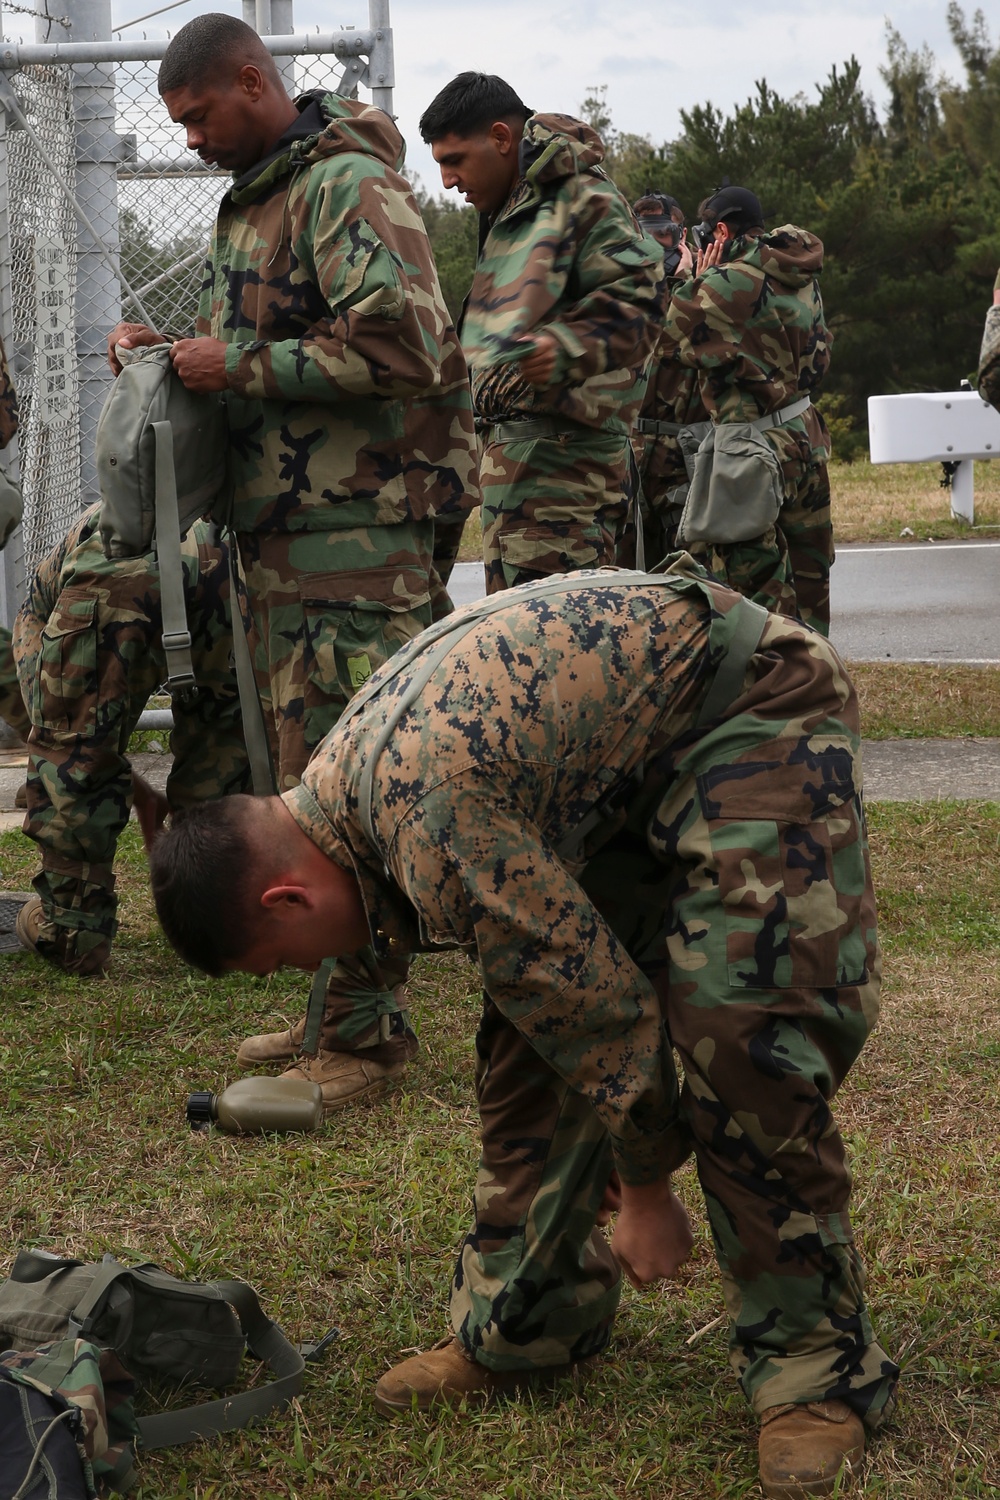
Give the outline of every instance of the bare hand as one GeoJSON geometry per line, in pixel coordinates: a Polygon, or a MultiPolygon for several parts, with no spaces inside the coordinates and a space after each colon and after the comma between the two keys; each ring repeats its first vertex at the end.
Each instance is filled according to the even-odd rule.
{"type": "Polygon", "coordinates": [[[722,260],[727,242],[721,238],[713,241],[705,250],[699,250],[697,262],[696,274],[700,276],[705,270],[719,266],[722,260]]]}
{"type": "Polygon", "coordinates": [[[132,776],[132,790],[133,804],[140,827],[145,848],[148,853],[169,812],[169,807],[166,797],[155,789],[148,781],[133,769],[132,776]]]}
{"type": "Polygon", "coordinates": [[[690,278],[694,273],[694,257],[685,237],[679,246],[680,258],[674,276],[680,278],[690,278]]]}
{"type": "Polygon", "coordinates": [[[549,335],[543,333],[533,336],[530,340],[537,347],[519,362],[520,369],[526,380],[533,386],[542,387],[549,383],[555,370],[558,350],[557,341],[549,335]]]}
{"type": "Polygon", "coordinates": [[[168,343],[167,339],[143,324],[122,321],[118,323],[108,336],[108,362],[115,376],[120,375],[122,367],[115,354],[115,345],[121,343],[126,349],[168,343]]]}
{"type": "Polygon", "coordinates": [[[682,1204],[673,1192],[668,1179],[640,1187],[622,1185],[622,1206],[611,1241],[611,1247],[631,1284],[637,1288],[660,1279],[672,1277],[689,1256],[693,1246],[693,1238],[687,1214],[682,1204]]]}
{"type": "Polygon", "coordinates": [[[205,393],[224,391],[228,388],[225,359],[227,346],[221,341],[210,337],[176,340],[171,349],[171,360],[175,371],[186,388],[194,392],[205,393]]]}

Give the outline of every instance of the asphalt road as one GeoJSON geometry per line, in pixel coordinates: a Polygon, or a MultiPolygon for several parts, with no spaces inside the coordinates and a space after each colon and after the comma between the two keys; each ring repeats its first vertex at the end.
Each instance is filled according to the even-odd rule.
{"type": "MultiPolygon", "coordinates": [[[[1000,664],[1000,541],[975,540],[955,542],[840,546],[832,575],[832,638],[839,651],[848,659],[1000,664]]],[[[484,594],[483,571],[477,562],[456,565],[450,588],[456,605],[470,602],[484,594]]]]}

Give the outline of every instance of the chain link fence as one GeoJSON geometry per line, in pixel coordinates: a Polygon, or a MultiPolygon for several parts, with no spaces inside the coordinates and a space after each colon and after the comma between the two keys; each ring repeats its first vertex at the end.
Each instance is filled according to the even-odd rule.
{"type": "MultiPolygon", "coordinates": [[[[158,329],[176,337],[192,335],[212,225],[229,174],[203,166],[184,146],[183,133],[170,120],[156,89],[158,57],[93,59],[91,46],[84,61],[32,62],[7,70],[0,77],[0,99],[7,115],[0,127],[0,320],[21,406],[18,459],[26,507],[21,538],[23,553],[6,559],[6,615],[10,615],[27,577],[96,494],[92,457],[94,432],[110,379],[105,352],[106,334],[120,316],[142,320],[130,289],[158,329]]],[[[275,57],[291,95],[317,89],[354,94],[359,76],[368,77],[355,45],[338,41],[337,51],[275,57]]]]}

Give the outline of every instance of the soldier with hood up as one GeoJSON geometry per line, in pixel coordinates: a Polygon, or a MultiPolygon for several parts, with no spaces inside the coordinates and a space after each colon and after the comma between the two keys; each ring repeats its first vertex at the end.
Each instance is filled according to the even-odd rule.
{"type": "Polygon", "coordinates": [[[774,523],[748,536],[697,528],[697,519],[686,513],[678,538],[728,584],[773,609],[798,616],[826,634],[829,629],[829,575],[834,556],[828,471],[830,441],[826,426],[811,400],[829,366],[831,337],[825,325],[818,278],[823,262],[823,245],[816,236],[791,224],[766,232],[759,198],[747,189],[729,185],[701,204],[697,232],[703,243],[695,278],[674,288],[665,321],[667,339],[676,342],[679,358],[699,371],[703,402],[715,424],[747,424],[776,457],[774,523]]]}
{"type": "MultiPolygon", "coordinates": [[[[231,438],[233,523],[271,709],[279,790],[294,788],[311,754],[336,722],[352,693],[399,647],[451,606],[434,570],[435,516],[459,517],[477,502],[476,449],[466,364],[442,297],[427,235],[409,184],[399,174],[405,143],[385,112],[322,90],[292,101],[258,34],[234,17],[207,13],[183,26],[163,56],[157,84],[169,112],[201,159],[234,173],[217,215],[195,337],[172,344],[173,369],[190,390],[225,394],[231,438]]],[[[316,1048],[302,1021],[286,1031],[249,1039],[238,1053],[243,1066],[286,1058],[289,1077],[317,1081],[330,1109],[386,1086],[416,1049],[396,971],[368,950],[334,966],[316,1048]]],[[[118,324],[108,341],[112,368],[119,369],[113,348],[161,341],[142,325],[118,324]]]]}
{"type": "Polygon", "coordinates": [[[480,255],[461,326],[483,451],[480,469],[487,590],[493,592],[543,576],[612,563],[626,513],[630,432],[645,395],[649,365],[662,320],[662,251],[640,228],[626,200],[603,172],[604,146],[591,126],[563,114],[533,114],[508,84],[496,76],[467,72],[459,75],[429,104],[419,128],[440,167],[445,188],[457,188],[480,214],[480,255]]]}

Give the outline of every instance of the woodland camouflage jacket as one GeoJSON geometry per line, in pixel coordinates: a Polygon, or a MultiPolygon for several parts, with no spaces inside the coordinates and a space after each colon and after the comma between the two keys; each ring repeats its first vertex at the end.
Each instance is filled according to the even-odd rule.
{"type": "Polygon", "coordinates": [[[465,360],[442,298],[429,242],[410,186],[398,173],[405,146],[390,117],[372,107],[322,92],[299,101],[300,111],[315,109],[326,124],[317,134],[297,137],[231,186],[220,205],[196,331],[229,344],[226,357],[237,531],[316,531],[385,524],[469,509],[478,500],[475,443],[465,360]]]}
{"type": "Polygon", "coordinates": [[[477,417],[493,420],[520,413],[552,413],[592,427],[628,432],[643,402],[649,358],[655,346],[662,318],[663,254],[656,242],[641,231],[627,202],[601,168],[605,150],[597,134],[584,123],[564,115],[538,115],[528,120],[520,150],[521,174],[509,199],[486,230],[462,325],[462,341],[470,366],[477,417]],[[517,363],[503,360],[515,339],[544,330],[559,346],[555,373],[548,387],[537,391],[521,377],[517,363]]]}
{"type": "MultiPolygon", "coordinates": [[[[680,360],[700,370],[704,406],[721,421],[744,422],[787,406],[804,395],[814,396],[829,366],[831,337],[825,325],[818,280],[823,261],[823,242],[802,228],[786,225],[757,237],[736,237],[726,262],[676,287],[664,319],[667,339],[675,342],[680,360]]],[[[806,416],[792,425],[811,434],[822,447],[822,431],[810,433],[818,418],[806,416]]]]}

